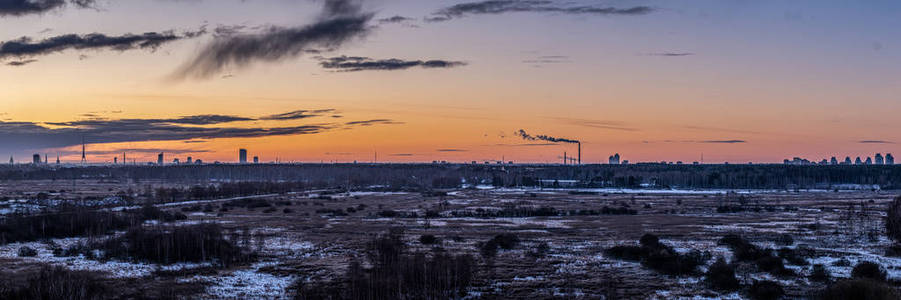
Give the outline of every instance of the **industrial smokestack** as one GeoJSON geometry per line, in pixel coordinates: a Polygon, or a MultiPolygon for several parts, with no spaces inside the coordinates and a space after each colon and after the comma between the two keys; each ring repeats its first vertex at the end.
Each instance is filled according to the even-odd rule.
{"type": "Polygon", "coordinates": [[[578,147],[578,165],[581,165],[581,143],[579,143],[581,142],[577,143],[578,147]]]}
{"type": "Polygon", "coordinates": [[[568,153],[564,152],[563,159],[563,164],[566,165],[567,163],[567,154],[568,153]]]}

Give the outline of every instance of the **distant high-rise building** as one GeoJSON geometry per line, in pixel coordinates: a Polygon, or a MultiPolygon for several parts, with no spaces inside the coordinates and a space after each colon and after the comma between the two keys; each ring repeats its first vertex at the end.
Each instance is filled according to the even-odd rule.
{"type": "Polygon", "coordinates": [[[198,164],[203,164],[203,161],[200,159],[196,159],[194,162],[194,163],[200,165],[198,164]]]}
{"type": "Polygon", "coordinates": [[[851,158],[847,156],[846,157],[843,163],[844,164],[848,164],[848,165],[852,164],[851,158]]]}
{"type": "Polygon", "coordinates": [[[876,153],[874,157],[875,164],[880,165],[884,164],[884,160],[883,156],[879,153],[876,153]]]}
{"type": "Polygon", "coordinates": [[[10,155],[9,164],[14,164],[14,160],[12,155],[11,157],[10,155]]]}
{"type": "Polygon", "coordinates": [[[44,164],[48,164],[49,160],[48,162],[48,157],[46,153],[44,155],[44,164]]]}
{"type": "Polygon", "coordinates": [[[609,157],[608,162],[610,164],[620,164],[620,155],[617,153],[615,153],[615,154],[609,157]]]}
{"type": "Polygon", "coordinates": [[[173,161],[174,164],[179,164],[180,162],[179,158],[174,158],[173,161]]]}
{"type": "Polygon", "coordinates": [[[162,152],[158,154],[158,158],[157,163],[159,165],[163,165],[164,163],[164,152],[163,154],[162,152]]]}
{"type": "Polygon", "coordinates": [[[838,163],[838,161],[836,157],[834,155],[832,158],[831,156],[830,163],[832,165],[837,165],[838,163]]]}
{"type": "Polygon", "coordinates": [[[193,162],[192,157],[190,156],[188,156],[186,162],[188,164],[194,163],[193,162]]]}
{"type": "Polygon", "coordinates": [[[885,156],[885,164],[888,165],[893,165],[894,163],[894,158],[891,153],[887,153],[885,156]]]}
{"type": "Polygon", "coordinates": [[[60,157],[58,153],[56,160],[56,164],[59,165],[60,163],[60,157]]]}
{"type": "Polygon", "coordinates": [[[827,165],[830,163],[826,160],[828,159],[822,159],[819,164],[822,165],[827,165]]]}
{"type": "Polygon", "coordinates": [[[40,154],[34,154],[33,157],[33,164],[40,164],[41,162],[41,158],[40,154]]]}
{"type": "Polygon", "coordinates": [[[865,164],[868,165],[869,165],[873,163],[872,158],[868,157],[867,157],[865,161],[865,164]]]}
{"type": "Polygon", "coordinates": [[[863,163],[860,157],[856,157],[854,164],[859,165],[863,164],[863,163]]]}
{"type": "Polygon", "coordinates": [[[118,164],[118,157],[114,157],[114,164],[118,164]]]}
{"type": "Polygon", "coordinates": [[[239,149],[239,163],[243,163],[241,164],[247,163],[247,150],[245,149],[239,149]]]}
{"type": "Polygon", "coordinates": [[[253,162],[256,164],[257,163],[259,163],[259,158],[258,156],[254,156],[253,158],[253,162]]]}

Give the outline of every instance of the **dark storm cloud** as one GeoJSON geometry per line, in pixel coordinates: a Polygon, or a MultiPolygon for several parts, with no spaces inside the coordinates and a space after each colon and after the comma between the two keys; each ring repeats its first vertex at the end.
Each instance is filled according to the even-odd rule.
{"type": "Polygon", "coordinates": [[[431,17],[426,17],[426,21],[435,22],[446,21],[471,15],[486,14],[499,14],[515,12],[533,12],[575,14],[604,15],[643,15],[651,12],[655,9],[645,6],[636,6],[628,8],[623,8],[592,6],[571,6],[553,1],[541,0],[499,0],[495,1],[487,1],[463,3],[443,8],[433,13],[431,17]]]}
{"type": "Polygon", "coordinates": [[[334,109],[322,109],[318,110],[300,110],[284,113],[260,117],[261,120],[292,120],[308,118],[320,116],[324,114],[333,113],[337,111],[334,109]]]}
{"type": "Polygon", "coordinates": [[[316,22],[308,25],[296,27],[271,27],[258,34],[240,34],[217,37],[174,74],[174,79],[195,78],[208,78],[230,67],[242,68],[256,62],[273,62],[297,57],[312,50],[323,49],[337,49],[350,41],[364,36],[369,32],[372,13],[363,12],[358,2],[349,0],[327,0],[320,16],[316,22]]]}
{"type": "Polygon", "coordinates": [[[895,143],[891,141],[879,140],[860,140],[862,141],[858,141],[858,143],[865,144],[893,144],[895,143]]]}
{"type": "Polygon", "coordinates": [[[555,143],[580,143],[580,141],[571,139],[553,137],[545,135],[536,135],[534,136],[529,134],[522,129],[521,129],[514,133],[515,135],[520,137],[525,140],[534,141],[538,140],[550,142],[555,143]]]}
{"type": "MultiPolygon", "coordinates": [[[[67,1],[61,0],[0,0],[0,17],[5,16],[19,16],[31,14],[39,14],[47,12],[51,10],[59,8],[65,5],[67,1]]],[[[93,7],[95,0],[71,0],[70,3],[78,7],[85,8],[93,7]]]]}
{"type": "Polygon", "coordinates": [[[27,60],[15,61],[7,62],[6,65],[11,66],[17,67],[18,66],[22,66],[35,62],[37,62],[37,60],[33,59],[29,59],[27,60]]]}
{"type": "Polygon", "coordinates": [[[338,56],[329,58],[319,57],[321,67],[328,69],[335,69],[344,72],[351,72],[371,70],[378,70],[382,71],[391,70],[402,70],[415,67],[428,68],[449,68],[467,65],[465,62],[440,60],[403,60],[394,58],[388,59],[374,59],[366,57],[338,56]]]}
{"type": "Polygon", "coordinates": [[[69,34],[56,36],[37,41],[29,37],[25,37],[0,43],[0,59],[12,57],[29,57],[45,55],[71,49],[81,50],[104,49],[122,51],[137,49],[147,49],[154,50],[163,44],[177,40],[199,36],[203,31],[188,32],[180,35],[172,31],[164,32],[151,32],[140,34],[128,34],[117,36],[110,36],[98,33],[86,34],[87,35],[69,34]]]}
{"type": "MultiPolygon", "coordinates": [[[[386,124],[402,124],[389,119],[381,119],[340,123],[320,123],[291,126],[261,127],[236,127],[223,125],[234,122],[260,120],[255,118],[221,115],[196,115],[165,119],[101,119],[95,118],[77,121],[40,123],[30,122],[0,122],[0,140],[5,141],[0,146],[0,150],[17,150],[57,148],[80,145],[84,137],[89,144],[155,141],[183,141],[193,143],[208,139],[227,138],[237,138],[313,134],[334,130],[386,124]]],[[[277,121],[293,120],[284,118],[277,121]]]]}

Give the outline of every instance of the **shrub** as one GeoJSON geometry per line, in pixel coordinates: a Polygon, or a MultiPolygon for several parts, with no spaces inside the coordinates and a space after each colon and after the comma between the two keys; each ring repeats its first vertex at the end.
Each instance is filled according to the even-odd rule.
{"type": "Polygon", "coordinates": [[[531,250],[526,254],[533,258],[540,258],[545,257],[550,250],[550,245],[546,242],[541,242],[532,250],[531,250]]]}
{"type": "Polygon", "coordinates": [[[886,232],[889,238],[893,239],[897,242],[901,242],[901,197],[896,197],[893,202],[889,204],[885,221],[886,232]]]}
{"type": "Polygon", "coordinates": [[[102,277],[93,272],[85,271],[71,271],[61,267],[54,267],[44,266],[35,274],[29,275],[23,286],[5,286],[10,283],[5,283],[0,288],[0,299],[16,300],[35,299],[105,299],[109,296],[106,294],[107,286],[103,284],[102,277]]]}
{"type": "Polygon", "coordinates": [[[476,270],[475,260],[470,255],[453,255],[438,253],[429,256],[422,253],[404,254],[403,244],[398,233],[392,233],[377,238],[369,243],[370,268],[366,268],[359,261],[352,261],[343,278],[323,284],[306,284],[302,279],[295,282],[291,288],[296,291],[295,299],[460,299],[466,295],[466,290],[472,281],[476,270]]]}
{"type": "Polygon", "coordinates": [[[719,244],[728,246],[733,252],[739,261],[754,261],[761,258],[771,256],[770,252],[754,245],[745,240],[740,235],[729,234],[720,239],[719,244]]]}
{"type": "Polygon", "coordinates": [[[831,276],[826,269],[824,265],[820,264],[816,264],[812,267],[812,271],[810,277],[809,275],[810,280],[820,282],[828,282],[831,280],[831,276]]]}
{"type": "Polygon", "coordinates": [[[647,267],[666,274],[677,275],[692,273],[706,260],[700,252],[694,251],[684,254],[679,254],[673,248],[659,242],[659,238],[651,234],[645,234],[639,241],[642,246],[629,246],[621,245],[612,247],[606,250],[607,255],[625,260],[640,261],[647,267]]]}
{"type": "Polygon", "coordinates": [[[819,299],[824,300],[856,300],[860,299],[875,300],[890,300],[899,299],[900,295],[891,287],[881,282],[864,279],[851,279],[849,280],[843,280],[829,286],[819,293],[819,299]]]}
{"type": "Polygon", "coordinates": [[[295,212],[290,208],[284,208],[283,211],[284,214],[289,214],[295,212]]]}
{"type": "Polygon", "coordinates": [[[709,286],[713,289],[721,291],[734,291],[740,289],[740,284],[735,275],[735,267],[727,263],[723,258],[718,258],[708,269],[705,280],[709,286]]]}
{"type": "Polygon", "coordinates": [[[863,279],[870,279],[880,281],[885,281],[887,275],[885,270],[879,265],[875,263],[871,262],[860,262],[853,268],[852,273],[852,278],[863,279]]]}
{"type": "Polygon", "coordinates": [[[125,215],[106,211],[90,211],[77,209],[79,210],[68,210],[37,215],[10,215],[0,219],[0,244],[28,241],[32,241],[49,238],[56,238],[97,235],[104,235],[111,231],[125,228],[138,221],[125,215]]]}
{"type": "Polygon", "coordinates": [[[793,265],[803,266],[808,264],[807,260],[802,257],[798,252],[793,249],[789,248],[781,248],[777,251],[777,255],[781,258],[785,259],[789,263],[793,265]]]}
{"type": "Polygon", "coordinates": [[[749,290],[749,295],[752,299],[759,300],[773,300],[778,299],[784,295],[784,291],[782,287],[776,282],[772,281],[755,281],[752,285],[749,290]]]}
{"type": "Polygon", "coordinates": [[[785,268],[782,258],[777,257],[773,256],[767,256],[754,261],[759,270],[773,274],[778,276],[793,275],[794,273],[790,270],[785,268]]]}
{"type": "Polygon", "coordinates": [[[421,235],[419,238],[420,243],[424,244],[425,245],[430,245],[435,243],[439,241],[438,240],[434,235],[428,234],[424,234],[426,235],[421,235]]]}
{"type": "Polygon", "coordinates": [[[234,241],[225,239],[222,228],[216,224],[205,223],[187,226],[159,227],[151,228],[137,226],[130,229],[123,235],[90,246],[103,250],[106,256],[111,257],[164,264],[170,264],[178,262],[213,262],[227,266],[233,263],[250,261],[254,255],[248,253],[234,241]]]}
{"type": "Polygon", "coordinates": [[[788,246],[794,244],[794,240],[792,236],[789,234],[781,234],[776,238],[775,242],[777,245],[788,246]]]}
{"type": "Polygon", "coordinates": [[[516,235],[508,233],[503,233],[505,234],[500,234],[496,236],[491,240],[497,243],[499,247],[503,249],[508,250],[515,248],[519,244],[520,240],[516,235]]]}
{"type": "Polygon", "coordinates": [[[30,247],[26,246],[23,246],[18,249],[18,253],[17,253],[19,257],[33,257],[37,255],[37,251],[34,249],[30,247]]]}

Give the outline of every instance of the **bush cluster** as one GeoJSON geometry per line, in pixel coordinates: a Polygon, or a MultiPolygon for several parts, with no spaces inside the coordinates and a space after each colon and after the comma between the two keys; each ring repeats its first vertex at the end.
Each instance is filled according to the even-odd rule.
{"type": "Polygon", "coordinates": [[[635,261],[639,261],[647,267],[656,270],[665,274],[678,275],[690,274],[696,272],[698,266],[704,263],[708,259],[698,251],[693,251],[686,254],[681,254],[677,252],[671,247],[660,242],[658,237],[652,234],[646,234],[640,238],[640,246],[615,246],[606,250],[607,255],[621,259],[635,261]]]}

